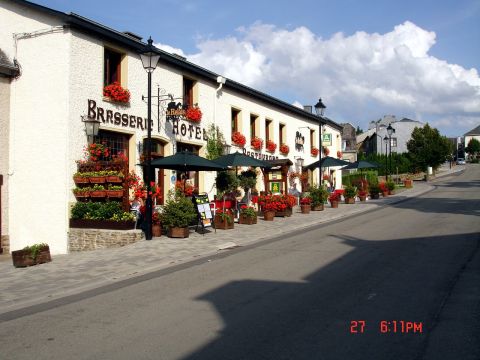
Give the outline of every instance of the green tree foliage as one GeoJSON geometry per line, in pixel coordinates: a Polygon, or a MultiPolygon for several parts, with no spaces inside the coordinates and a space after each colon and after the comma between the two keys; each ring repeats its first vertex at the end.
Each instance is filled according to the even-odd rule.
{"type": "Polygon", "coordinates": [[[480,143],[477,139],[473,138],[472,138],[465,149],[466,152],[471,155],[475,155],[480,152],[480,143]]]}
{"type": "Polygon", "coordinates": [[[215,124],[210,124],[207,130],[207,135],[206,158],[212,160],[217,158],[223,155],[223,151],[225,140],[223,134],[219,128],[220,127],[213,125],[215,124]]]}
{"type": "Polygon", "coordinates": [[[412,133],[411,139],[407,144],[408,151],[413,167],[417,170],[426,171],[429,166],[433,167],[435,169],[447,160],[448,156],[452,153],[452,144],[445,136],[441,136],[438,130],[429,126],[428,123],[423,127],[416,127],[412,133]]]}
{"type": "MultiPolygon", "coordinates": [[[[392,153],[391,156],[392,156],[391,165],[393,174],[400,173],[398,174],[410,173],[414,171],[409,155],[406,153],[392,153]]],[[[365,156],[364,154],[360,153],[358,155],[358,160],[365,160],[377,163],[382,167],[373,170],[378,170],[378,176],[385,176],[385,168],[386,154],[377,154],[373,153],[365,156]]],[[[390,158],[387,158],[388,166],[390,163],[390,158]]]]}
{"type": "Polygon", "coordinates": [[[357,125],[356,134],[357,136],[361,134],[363,134],[364,131],[358,126],[357,125]]]}

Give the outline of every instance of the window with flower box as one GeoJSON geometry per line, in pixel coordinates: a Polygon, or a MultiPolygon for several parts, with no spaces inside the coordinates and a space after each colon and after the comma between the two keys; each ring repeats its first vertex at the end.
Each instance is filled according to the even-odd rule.
{"type": "Polygon", "coordinates": [[[251,114],[250,117],[250,135],[251,139],[259,135],[258,134],[257,125],[258,117],[257,115],[251,114]]]}
{"type": "MultiPolygon", "coordinates": [[[[103,130],[99,130],[98,135],[94,137],[94,143],[105,144],[110,150],[110,156],[113,157],[122,154],[128,156],[129,152],[129,135],[108,131],[103,130]]],[[[104,160],[111,160],[109,159],[101,159],[104,160]]]]}
{"type": "Polygon", "coordinates": [[[195,94],[194,91],[196,82],[194,80],[187,78],[183,78],[183,104],[189,107],[193,107],[196,102],[194,96],[195,98],[195,94]]]}
{"type": "Polygon", "coordinates": [[[124,55],[116,51],[106,48],[104,50],[104,86],[112,84],[115,82],[121,83],[121,65],[122,59],[124,55]]]}
{"type": "Polygon", "coordinates": [[[279,144],[285,144],[286,142],[286,128],[285,124],[281,124],[280,122],[279,127],[279,144]]]}
{"type": "Polygon", "coordinates": [[[241,111],[237,109],[233,108],[231,110],[231,126],[232,134],[236,132],[240,131],[240,115],[241,111]]]}
{"type": "Polygon", "coordinates": [[[266,135],[265,137],[266,141],[273,141],[273,135],[274,137],[273,130],[273,121],[269,119],[266,119],[265,122],[265,131],[266,135]]]}
{"type": "Polygon", "coordinates": [[[315,130],[311,129],[310,130],[310,146],[312,147],[316,147],[316,141],[315,130]]]}

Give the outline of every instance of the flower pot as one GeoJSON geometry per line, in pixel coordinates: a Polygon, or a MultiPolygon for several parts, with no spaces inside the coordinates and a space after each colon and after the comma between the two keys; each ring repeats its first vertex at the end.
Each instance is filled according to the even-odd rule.
{"type": "Polygon", "coordinates": [[[388,195],[394,195],[395,194],[395,190],[389,190],[388,193],[388,195]]]}
{"type": "Polygon", "coordinates": [[[77,184],[81,184],[90,183],[89,178],[87,177],[75,177],[73,178],[76,185],[77,184]]]}
{"type": "Polygon", "coordinates": [[[106,182],[113,183],[120,183],[122,182],[122,178],[118,176],[106,176],[106,182]]]}
{"type": "Polygon", "coordinates": [[[273,221],[275,216],[275,211],[268,210],[263,212],[265,222],[266,221],[273,221]]]}
{"type": "Polygon", "coordinates": [[[413,186],[413,181],[410,179],[406,179],[405,181],[404,179],[404,184],[405,188],[412,188],[413,186]]]}
{"type": "Polygon", "coordinates": [[[91,176],[93,177],[89,177],[89,182],[94,184],[98,184],[105,183],[106,181],[106,177],[104,176],[91,176]]]}
{"type": "Polygon", "coordinates": [[[368,196],[365,195],[361,196],[363,195],[359,195],[360,200],[361,202],[365,202],[366,201],[366,197],[368,196]]]}
{"type": "Polygon", "coordinates": [[[374,193],[376,194],[370,194],[372,200],[373,199],[379,199],[379,193],[374,193]]]}
{"type": "Polygon", "coordinates": [[[108,197],[117,198],[123,197],[124,190],[106,190],[106,194],[108,197]]]}
{"type": "Polygon", "coordinates": [[[157,224],[152,224],[152,236],[155,237],[160,237],[162,235],[162,231],[161,224],[159,223],[157,224]]]}
{"type": "Polygon", "coordinates": [[[75,198],[78,200],[85,200],[89,198],[90,196],[90,194],[88,190],[87,192],[81,193],[74,193],[75,198]]]}
{"type": "Polygon", "coordinates": [[[169,228],[167,233],[168,237],[175,238],[188,238],[189,236],[189,228],[187,227],[181,227],[183,228],[177,227],[173,227],[169,228]]]}
{"type": "Polygon", "coordinates": [[[309,214],[311,209],[311,205],[302,205],[300,206],[301,208],[301,213],[304,214],[309,214]]]}
{"type": "Polygon", "coordinates": [[[95,198],[102,198],[106,197],[106,191],[104,190],[98,190],[94,191],[90,191],[90,197],[95,198]]]}
{"type": "Polygon", "coordinates": [[[383,197],[387,197],[388,195],[388,190],[386,191],[382,191],[382,193],[383,197]]]}
{"type": "Polygon", "coordinates": [[[226,218],[222,219],[222,217],[218,215],[216,215],[214,219],[214,224],[216,229],[220,229],[224,230],[233,229],[234,227],[234,222],[233,217],[229,217],[229,219],[226,218]]]}
{"type": "Polygon", "coordinates": [[[345,204],[355,204],[355,198],[352,197],[352,198],[345,197],[345,204]]]}
{"type": "Polygon", "coordinates": [[[313,204],[311,210],[314,211],[323,211],[324,209],[324,204],[322,203],[317,205],[313,206],[313,204]]]}
{"type": "Polygon", "coordinates": [[[240,215],[238,223],[241,224],[252,225],[257,223],[257,217],[249,217],[244,215],[240,215]]]}
{"type": "Polygon", "coordinates": [[[333,208],[338,208],[338,206],[339,202],[337,201],[330,201],[332,209],[333,208]]]}
{"type": "Polygon", "coordinates": [[[25,267],[43,263],[50,262],[51,258],[49,248],[48,246],[39,251],[35,259],[31,255],[30,251],[22,250],[12,251],[12,259],[14,267],[25,267]]]}

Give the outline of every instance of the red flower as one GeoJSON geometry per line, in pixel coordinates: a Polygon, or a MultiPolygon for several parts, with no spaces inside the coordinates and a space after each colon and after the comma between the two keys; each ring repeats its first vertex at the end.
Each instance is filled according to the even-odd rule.
{"type": "Polygon", "coordinates": [[[274,153],[277,147],[277,146],[273,141],[269,140],[267,140],[266,143],[266,147],[267,151],[274,153]]]}
{"type": "Polygon", "coordinates": [[[300,202],[301,205],[310,205],[311,203],[311,198],[307,197],[305,197],[301,199],[300,202]]]}
{"type": "Polygon", "coordinates": [[[118,102],[128,103],[130,99],[130,93],[128,89],[126,89],[122,88],[120,84],[118,82],[114,82],[114,83],[108,85],[104,87],[103,92],[103,96],[108,97],[112,100],[118,102]]]}
{"type": "Polygon", "coordinates": [[[251,140],[251,147],[256,150],[261,150],[263,146],[263,140],[257,137],[253,137],[251,140]]]}
{"type": "Polygon", "coordinates": [[[285,144],[281,144],[279,149],[281,154],[287,155],[289,152],[289,146],[285,144]]]}
{"type": "Polygon", "coordinates": [[[200,122],[202,117],[202,113],[199,107],[189,107],[186,111],[186,119],[193,122],[200,122]]]}
{"type": "Polygon", "coordinates": [[[319,152],[319,149],[315,147],[312,147],[311,150],[311,155],[315,157],[318,156],[319,152]]]}
{"type": "Polygon", "coordinates": [[[244,135],[237,131],[232,134],[232,142],[236,145],[240,147],[241,147],[245,146],[246,142],[246,139],[244,135]]]}

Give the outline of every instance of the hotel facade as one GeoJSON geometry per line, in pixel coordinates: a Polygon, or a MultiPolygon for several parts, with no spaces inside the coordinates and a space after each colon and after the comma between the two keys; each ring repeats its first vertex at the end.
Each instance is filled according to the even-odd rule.
{"type": "MultiPolygon", "coordinates": [[[[69,214],[71,206],[75,203],[73,175],[77,170],[77,161],[82,158],[87,141],[83,119],[94,118],[100,121],[100,129],[95,141],[107,143],[113,154],[122,152],[128,156],[130,169],[142,175],[141,159],[147,134],[147,75],[138,54],[145,50],[146,42],[133,33],[116,31],[75,14],[67,14],[24,1],[0,1],[0,48],[4,61],[0,63],[0,174],[3,180],[1,187],[1,229],[2,247],[9,252],[34,243],[47,242],[53,254],[68,253],[69,214]],[[130,100],[125,103],[116,102],[104,96],[103,87],[115,82],[130,91],[130,100]]],[[[341,126],[327,118],[318,116],[311,111],[296,107],[189,62],[184,58],[156,49],[161,58],[152,76],[152,150],[156,157],[167,156],[186,149],[205,157],[208,128],[213,124],[219,127],[231,152],[238,151],[263,160],[290,159],[289,172],[301,171],[300,164],[306,166],[325,156],[325,148],[334,158],[341,149],[341,126]],[[182,116],[172,117],[178,104],[201,109],[201,122],[192,122],[182,116]],[[231,140],[235,131],[245,136],[246,144],[240,147],[231,140]],[[258,150],[253,148],[250,140],[255,137],[263,139],[263,147],[258,150]],[[277,145],[273,151],[268,151],[265,146],[267,139],[277,145]],[[280,153],[280,144],[288,145],[288,153],[280,153]],[[321,149],[319,155],[312,154],[311,148],[321,149]],[[324,143],[319,144],[321,135],[324,143]]],[[[211,198],[215,193],[215,172],[189,173],[191,183],[211,198]]],[[[162,189],[164,197],[175,185],[178,175],[175,171],[155,169],[155,180],[162,189]]],[[[321,175],[317,169],[308,173],[308,183],[318,183],[321,175]]],[[[341,174],[338,170],[334,175],[337,187],[341,187],[341,174]]],[[[259,179],[257,190],[266,190],[264,179],[259,179]]],[[[280,191],[287,192],[288,187],[281,185],[280,191]]]]}

